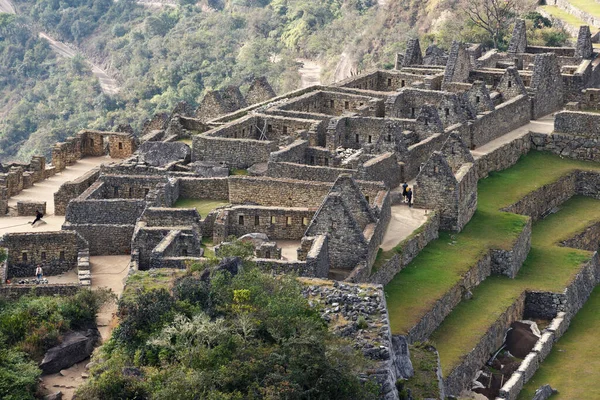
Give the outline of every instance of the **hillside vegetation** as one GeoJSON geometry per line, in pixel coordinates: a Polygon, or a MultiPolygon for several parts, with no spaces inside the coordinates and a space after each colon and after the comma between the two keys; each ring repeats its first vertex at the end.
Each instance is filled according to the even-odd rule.
{"type": "Polygon", "coordinates": [[[146,9],[132,0],[16,0],[17,16],[0,14],[0,56],[3,60],[0,84],[0,111],[3,123],[0,127],[0,162],[16,159],[26,161],[35,153],[50,154],[50,145],[85,128],[110,130],[122,123],[130,123],[137,132],[145,120],[158,112],[170,111],[179,100],[196,106],[207,90],[217,89],[234,84],[245,90],[254,78],[265,75],[278,94],[297,88],[300,83],[297,58],[315,59],[324,66],[323,82],[331,81],[340,58],[351,65],[354,72],[371,68],[391,68],[396,53],[403,50],[408,37],[421,35],[424,47],[434,41],[447,48],[453,39],[485,41],[485,33],[468,23],[461,11],[461,1],[442,3],[438,0],[389,2],[382,6],[371,0],[238,0],[234,1],[206,0],[196,3],[191,0],[180,0],[180,5],[146,9]],[[103,93],[83,57],[90,59],[108,71],[122,85],[119,94],[109,97],[103,93]],[[46,43],[36,35],[41,31],[78,48],[83,55],[70,60],[57,58],[46,43]]]}

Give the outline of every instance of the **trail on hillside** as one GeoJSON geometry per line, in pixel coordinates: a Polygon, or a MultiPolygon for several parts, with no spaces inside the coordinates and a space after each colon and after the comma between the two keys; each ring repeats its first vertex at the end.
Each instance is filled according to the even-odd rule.
{"type": "MultiPolygon", "coordinates": [[[[110,76],[107,72],[86,58],[86,59],[92,70],[92,72],[98,79],[103,92],[109,95],[113,95],[119,92],[121,88],[116,80],[110,76]]],[[[52,49],[60,56],[67,58],[73,58],[78,52],[64,43],[54,39],[44,32],[40,32],[38,36],[48,41],[52,49]]],[[[0,0],[0,12],[14,14],[16,14],[16,10],[13,4],[8,0],[0,0]]]]}
{"type": "MultiPolygon", "coordinates": [[[[109,95],[114,95],[120,91],[120,86],[116,80],[108,75],[105,71],[95,64],[86,59],[92,70],[92,72],[99,80],[103,92],[109,95]]],[[[71,48],[64,43],[56,40],[46,34],[40,31],[39,36],[49,42],[50,46],[59,56],[67,58],[74,58],[77,54],[76,50],[71,48]]]]}
{"type": "Polygon", "coordinates": [[[343,51],[340,57],[340,60],[337,65],[334,74],[334,83],[345,79],[351,76],[352,71],[353,63],[351,59],[351,55],[349,53],[349,48],[343,51]]]}
{"type": "Polygon", "coordinates": [[[321,85],[321,73],[322,67],[316,62],[312,60],[306,59],[297,59],[295,60],[303,65],[297,70],[301,77],[301,88],[304,88],[315,85],[321,85]]]}

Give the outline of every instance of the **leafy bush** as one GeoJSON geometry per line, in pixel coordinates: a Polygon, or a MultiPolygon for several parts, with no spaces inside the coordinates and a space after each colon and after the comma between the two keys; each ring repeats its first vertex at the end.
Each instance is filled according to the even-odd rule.
{"type": "Polygon", "coordinates": [[[61,335],[70,329],[95,326],[95,316],[101,306],[112,297],[112,293],[102,290],[96,291],[83,290],[72,296],[58,297],[35,297],[25,296],[15,301],[0,301],[0,398],[9,400],[24,399],[33,399],[36,392],[39,377],[41,373],[32,359],[39,361],[47,349],[59,343],[61,335]]]}
{"type": "MultiPolygon", "coordinates": [[[[97,357],[99,365],[92,370],[92,376],[78,392],[83,399],[109,399],[123,385],[122,399],[247,399],[332,399],[377,399],[378,389],[374,384],[360,382],[356,374],[368,363],[349,343],[332,335],[316,310],[311,307],[301,293],[301,287],[297,280],[290,276],[274,277],[248,265],[235,276],[223,271],[213,274],[209,282],[201,282],[196,273],[175,280],[170,292],[165,288],[156,288],[129,296],[119,305],[121,324],[114,332],[112,339],[101,350],[97,357]]],[[[238,246],[239,254],[232,250],[231,255],[243,254],[244,246],[238,246]]]]}

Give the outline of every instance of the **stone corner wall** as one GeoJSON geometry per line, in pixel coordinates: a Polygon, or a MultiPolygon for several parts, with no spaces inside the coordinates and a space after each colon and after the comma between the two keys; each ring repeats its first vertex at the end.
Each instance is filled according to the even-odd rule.
{"type": "Polygon", "coordinates": [[[395,275],[401,271],[405,266],[409,264],[428,243],[438,238],[439,234],[439,224],[440,222],[439,213],[432,212],[425,223],[416,231],[397,246],[398,250],[396,254],[388,261],[363,280],[371,283],[385,285],[391,281],[395,275]]]}
{"type": "Polygon", "coordinates": [[[511,278],[515,278],[527,256],[531,247],[531,241],[532,225],[531,218],[528,218],[521,233],[516,240],[515,244],[511,250],[505,250],[495,249],[491,250],[491,266],[493,274],[501,275],[505,275],[511,278]]]}

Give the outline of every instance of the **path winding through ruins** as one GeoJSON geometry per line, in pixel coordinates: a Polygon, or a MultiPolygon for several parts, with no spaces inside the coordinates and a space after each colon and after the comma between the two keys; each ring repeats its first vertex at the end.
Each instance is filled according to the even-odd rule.
{"type": "MultiPolygon", "coordinates": [[[[121,89],[117,81],[113,78],[104,70],[86,58],[87,63],[90,65],[93,75],[97,77],[100,83],[101,88],[104,93],[108,95],[113,95],[118,93],[121,89]]],[[[64,43],[56,40],[43,32],[39,32],[39,37],[46,39],[49,43],[51,48],[60,56],[66,58],[72,58],[77,55],[77,51],[71,48],[64,43]]],[[[8,0],[0,0],[0,12],[5,13],[16,14],[16,10],[13,4],[8,0]]]]}
{"type": "MultiPolygon", "coordinates": [[[[30,199],[45,200],[47,204],[47,214],[42,220],[46,223],[33,227],[29,224],[34,217],[0,217],[0,235],[7,233],[53,231],[61,230],[66,217],[54,215],[54,194],[63,183],[76,179],[94,168],[112,161],[109,157],[86,157],[67,167],[61,172],[45,180],[36,183],[31,187],[22,191],[9,199],[9,208],[15,208],[17,201],[30,199]]],[[[130,255],[121,255],[117,256],[90,256],[90,263],[92,278],[92,290],[103,287],[109,288],[119,297],[123,291],[124,282],[129,270],[130,255]]],[[[63,394],[63,399],[70,400],[77,388],[84,382],[87,372],[85,367],[89,360],[85,360],[59,373],[43,376],[41,384],[44,394],[51,394],[60,390],[63,394]]],[[[104,306],[97,315],[97,323],[103,343],[109,338],[113,329],[117,323],[115,316],[118,307],[114,302],[104,306]]],[[[76,269],[60,275],[47,277],[50,283],[72,283],[78,281],[76,269]]]]}

